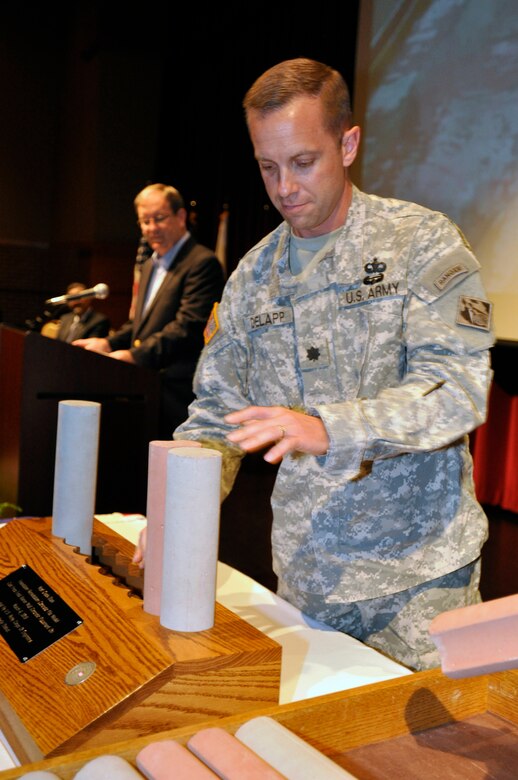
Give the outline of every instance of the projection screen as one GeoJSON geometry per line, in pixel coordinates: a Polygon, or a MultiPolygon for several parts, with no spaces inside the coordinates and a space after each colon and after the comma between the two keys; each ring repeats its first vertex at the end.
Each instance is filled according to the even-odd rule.
{"type": "Polygon", "coordinates": [[[417,202],[448,214],[461,228],[478,257],[493,310],[497,339],[518,341],[518,5],[515,0],[362,0],[358,42],[354,112],[363,132],[362,151],[353,171],[353,179],[366,191],[417,202]]]}

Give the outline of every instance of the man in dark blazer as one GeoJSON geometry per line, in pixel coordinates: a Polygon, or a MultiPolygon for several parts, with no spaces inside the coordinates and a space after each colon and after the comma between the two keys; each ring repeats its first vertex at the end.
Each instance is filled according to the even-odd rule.
{"type": "Polygon", "coordinates": [[[220,298],[224,284],[224,275],[221,265],[213,251],[197,243],[187,229],[187,214],[182,197],[174,187],[158,183],[145,187],[136,197],[134,203],[142,234],[154,252],[142,267],[134,317],[108,338],[78,339],[72,343],[88,350],[106,353],[116,359],[160,371],[162,394],[161,402],[160,439],[169,439],[177,426],[187,418],[187,407],[193,399],[192,382],[198,358],[204,343],[203,332],[213,306],[220,298]]]}
{"type": "MultiPolygon", "coordinates": [[[[65,313],[59,320],[59,329],[56,336],[58,340],[69,342],[79,339],[85,339],[91,337],[105,337],[109,335],[110,327],[110,322],[107,316],[95,310],[92,305],[91,299],[87,298],[69,302],[70,312],[65,313]]],[[[85,284],[81,282],[71,282],[67,288],[67,294],[75,295],[87,289],[85,284]]]]}

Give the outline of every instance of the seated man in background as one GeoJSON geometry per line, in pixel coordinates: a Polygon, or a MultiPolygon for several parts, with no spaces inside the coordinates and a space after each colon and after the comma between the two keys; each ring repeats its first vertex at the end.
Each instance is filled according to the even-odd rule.
{"type": "Polygon", "coordinates": [[[108,338],[77,339],[72,344],[94,351],[108,354],[113,358],[144,367],[159,370],[161,379],[161,409],[159,438],[170,439],[175,428],[186,419],[188,406],[194,398],[192,388],[193,376],[203,343],[203,332],[214,303],[220,299],[224,282],[222,267],[213,251],[196,242],[187,229],[187,214],[182,196],[174,187],[159,183],[146,186],[136,197],[134,203],[140,229],[154,253],[143,263],[135,309],[134,317],[108,338]]]}
{"type": "MultiPolygon", "coordinates": [[[[110,321],[105,315],[95,310],[92,304],[92,298],[84,298],[68,302],[68,307],[72,310],[60,317],[57,339],[71,343],[75,339],[83,339],[91,337],[107,337],[110,330],[110,321]]],[[[81,282],[71,282],[67,288],[67,295],[74,295],[82,292],[87,289],[85,284],[81,282]]]]}

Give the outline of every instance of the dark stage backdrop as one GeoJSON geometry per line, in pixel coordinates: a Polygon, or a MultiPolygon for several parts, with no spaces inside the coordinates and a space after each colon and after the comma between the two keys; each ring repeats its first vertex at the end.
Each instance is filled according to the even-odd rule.
{"type": "Polygon", "coordinates": [[[106,281],[112,293],[102,307],[117,328],[129,310],[133,263],[139,236],[133,209],[133,197],[147,182],[162,181],[176,185],[189,201],[199,240],[215,248],[220,213],[226,204],[229,209],[227,266],[232,271],[243,253],[280,220],[264,192],[245,127],[241,104],[247,88],[264,70],[282,59],[305,56],[322,60],[341,71],[352,88],[354,84],[356,44],[360,0],[341,0],[304,10],[300,3],[290,2],[183,4],[159,1],[146,4],[73,0],[65,5],[36,3],[4,4],[0,10],[0,90],[2,97],[0,144],[0,321],[17,325],[38,314],[45,299],[64,292],[68,282],[83,279],[89,286],[106,281]]]}
{"type": "Polygon", "coordinates": [[[298,3],[237,3],[215,4],[197,14],[180,34],[182,53],[180,59],[174,44],[165,60],[157,156],[157,175],[175,182],[196,204],[200,239],[210,243],[217,230],[219,211],[227,204],[230,212],[228,234],[228,264],[231,270],[245,251],[281,220],[266,196],[246,130],[241,104],[246,90],[265,69],[284,59],[302,56],[313,58],[331,65],[344,75],[353,93],[359,0],[343,0],[304,12],[298,3]]]}

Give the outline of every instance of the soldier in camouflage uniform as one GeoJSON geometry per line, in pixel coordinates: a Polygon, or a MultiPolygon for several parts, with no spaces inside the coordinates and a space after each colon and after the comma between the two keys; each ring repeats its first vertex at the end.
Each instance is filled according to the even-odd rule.
{"type": "Polygon", "coordinates": [[[279,582],[278,593],[306,613],[352,635],[416,670],[439,665],[439,657],[428,635],[428,624],[437,613],[479,601],[480,552],[487,535],[487,520],[475,496],[467,434],[484,421],[490,380],[491,308],[482,285],[478,263],[458,228],[445,216],[415,204],[363,194],[348,179],[348,169],[358,152],[359,128],[351,126],[347,89],[340,75],[323,64],[295,59],[269,69],[248,92],[244,104],[254,149],[269,196],[286,220],[248,252],[232,275],[206,329],[206,343],[195,377],[196,397],[188,420],[175,431],[175,441],[193,440],[225,452],[224,495],[230,490],[242,454],[264,448],[266,461],[281,462],[273,494],[273,563],[279,582]]]}

